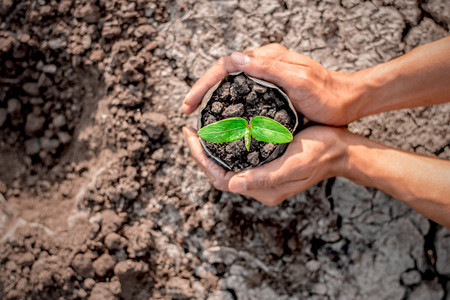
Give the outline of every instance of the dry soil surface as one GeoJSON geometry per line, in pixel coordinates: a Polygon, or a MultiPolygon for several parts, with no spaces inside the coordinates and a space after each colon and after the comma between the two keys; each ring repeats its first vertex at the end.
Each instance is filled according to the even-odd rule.
{"type": "MultiPolygon", "coordinates": [[[[330,69],[351,72],[390,60],[418,46],[449,34],[450,7],[447,0],[298,1],[290,0],[156,1],[94,0],[2,0],[0,4],[0,299],[7,299],[342,299],[450,299],[450,231],[430,221],[395,199],[377,190],[363,187],[341,178],[327,180],[275,207],[268,207],[248,198],[215,190],[196,166],[181,135],[181,126],[195,123],[197,115],[188,117],[180,113],[180,103],[191,86],[218,58],[235,50],[277,42],[313,58],[330,69]]],[[[351,131],[395,147],[450,159],[450,109],[447,105],[392,112],[366,118],[349,125],[351,131]]]]}

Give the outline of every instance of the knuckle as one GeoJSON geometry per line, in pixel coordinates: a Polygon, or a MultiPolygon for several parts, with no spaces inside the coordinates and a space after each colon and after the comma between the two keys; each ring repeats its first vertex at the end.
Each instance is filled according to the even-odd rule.
{"type": "Polygon", "coordinates": [[[268,206],[272,207],[276,205],[275,202],[275,201],[273,198],[271,199],[266,200],[266,203],[264,203],[268,206]]]}
{"type": "Polygon", "coordinates": [[[254,50],[258,48],[251,46],[250,46],[246,48],[243,52],[247,54],[254,51],[254,50]]]}
{"type": "Polygon", "coordinates": [[[227,189],[226,184],[225,186],[224,180],[219,179],[215,178],[210,178],[211,184],[218,190],[222,191],[226,191],[227,189]]]}
{"type": "Polygon", "coordinates": [[[306,81],[310,81],[314,76],[315,75],[314,72],[312,68],[305,68],[304,73],[304,78],[306,81]]]}
{"type": "Polygon", "coordinates": [[[261,177],[256,180],[256,184],[253,187],[253,189],[268,188],[272,186],[272,184],[273,180],[268,176],[264,176],[262,177],[261,177]]]}
{"type": "Polygon", "coordinates": [[[271,48],[275,50],[285,51],[288,49],[279,43],[270,43],[272,44],[267,45],[271,48]]]}
{"type": "Polygon", "coordinates": [[[266,195],[262,196],[253,197],[257,200],[265,205],[269,206],[273,206],[273,202],[271,197],[266,195]]]}
{"type": "Polygon", "coordinates": [[[275,206],[282,202],[282,201],[286,199],[285,195],[283,194],[279,194],[274,191],[267,191],[267,193],[262,193],[255,197],[254,198],[260,202],[268,206],[275,206]]]}
{"type": "Polygon", "coordinates": [[[260,59],[259,60],[259,67],[260,71],[263,71],[269,73],[273,71],[275,65],[273,60],[272,59],[262,58],[260,59]]]}
{"type": "Polygon", "coordinates": [[[221,191],[225,191],[225,189],[223,185],[217,182],[212,182],[213,187],[216,189],[221,191]]]}
{"type": "Polygon", "coordinates": [[[216,65],[223,65],[225,62],[225,57],[221,57],[217,60],[216,65]]]}
{"type": "Polygon", "coordinates": [[[278,205],[281,201],[283,201],[282,197],[278,196],[274,196],[269,199],[268,199],[266,204],[269,206],[274,206],[278,205]]]}

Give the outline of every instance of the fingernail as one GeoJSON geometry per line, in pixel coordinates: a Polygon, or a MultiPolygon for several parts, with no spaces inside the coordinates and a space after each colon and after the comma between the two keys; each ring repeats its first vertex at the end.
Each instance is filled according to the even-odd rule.
{"type": "Polygon", "coordinates": [[[182,128],[183,132],[186,136],[193,131],[191,129],[189,126],[183,126],[182,128]]]}
{"type": "Polygon", "coordinates": [[[239,66],[244,66],[248,63],[250,59],[249,56],[242,53],[237,52],[233,52],[231,55],[232,62],[236,65],[239,66]]]}
{"type": "Polygon", "coordinates": [[[242,177],[237,177],[231,181],[230,190],[230,191],[239,193],[247,190],[247,185],[246,178],[242,177]]]}
{"type": "Polygon", "coordinates": [[[187,106],[184,102],[182,105],[182,112],[185,113],[186,113],[186,112],[188,109],[188,104],[187,106]]]}
{"type": "Polygon", "coordinates": [[[183,101],[183,104],[185,104],[187,99],[190,97],[191,93],[190,90],[187,95],[185,97],[183,101]]]}

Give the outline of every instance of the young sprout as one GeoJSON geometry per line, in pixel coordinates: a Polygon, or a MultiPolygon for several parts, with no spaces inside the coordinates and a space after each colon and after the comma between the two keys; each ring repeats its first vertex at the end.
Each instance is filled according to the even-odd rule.
{"type": "Polygon", "coordinates": [[[224,119],[201,128],[198,132],[199,137],[205,140],[217,143],[230,142],[244,138],[245,142],[245,146],[248,151],[250,150],[251,137],[259,141],[271,143],[288,143],[292,141],[293,137],[290,131],[281,124],[272,119],[262,116],[258,116],[251,119],[249,123],[244,119],[239,117],[224,119]]]}

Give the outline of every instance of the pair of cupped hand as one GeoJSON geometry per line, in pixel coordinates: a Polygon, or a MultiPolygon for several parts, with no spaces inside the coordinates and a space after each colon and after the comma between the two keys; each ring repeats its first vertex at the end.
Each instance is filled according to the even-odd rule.
{"type": "Polygon", "coordinates": [[[193,156],[201,168],[207,175],[216,189],[230,191],[252,197],[268,205],[277,205],[285,199],[300,192],[325,179],[340,175],[345,168],[346,154],[345,135],[351,134],[342,126],[356,119],[358,107],[352,104],[352,75],[328,70],[312,59],[288,49],[278,44],[271,44],[260,48],[249,48],[242,53],[232,52],[231,56],[223,57],[197,81],[183,102],[183,113],[190,114],[199,106],[205,93],[227,74],[241,71],[253,77],[260,78],[273,83],[283,88],[290,98],[296,110],[312,121],[323,124],[309,127],[296,134],[283,156],[273,161],[252,169],[237,173],[225,170],[210,159],[203,150],[195,130],[186,126],[182,129],[193,156]]]}

